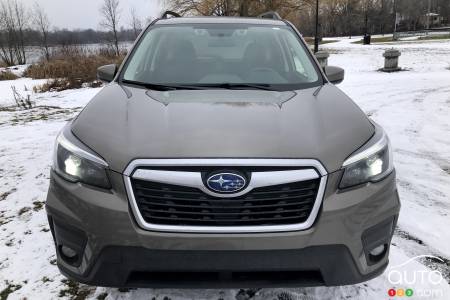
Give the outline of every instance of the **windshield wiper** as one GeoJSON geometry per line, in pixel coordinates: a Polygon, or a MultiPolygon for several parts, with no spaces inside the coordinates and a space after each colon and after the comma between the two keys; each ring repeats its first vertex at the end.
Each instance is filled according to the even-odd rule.
{"type": "Polygon", "coordinates": [[[179,84],[157,84],[128,80],[123,79],[121,83],[137,85],[153,90],[163,91],[178,90],[195,90],[216,89],[214,88],[223,89],[228,89],[232,90],[234,89],[239,90],[250,89],[254,89],[271,91],[275,91],[270,84],[258,84],[238,83],[234,83],[200,84],[185,84],[187,85],[179,84]]]}
{"type": "Polygon", "coordinates": [[[148,83],[123,79],[121,82],[127,84],[137,85],[140,86],[144,87],[148,89],[161,91],[182,90],[201,90],[206,88],[204,87],[193,85],[182,85],[162,84],[158,84],[148,83]]]}
{"type": "Polygon", "coordinates": [[[259,84],[239,83],[221,83],[217,84],[199,84],[195,86],[206,88],[212,88],[229,89],[233,90],[234,89],[238,90],[249,89],[254,89],[272,91],[276,91],[276,89],[272,88],[270,84],[259,84]]]}

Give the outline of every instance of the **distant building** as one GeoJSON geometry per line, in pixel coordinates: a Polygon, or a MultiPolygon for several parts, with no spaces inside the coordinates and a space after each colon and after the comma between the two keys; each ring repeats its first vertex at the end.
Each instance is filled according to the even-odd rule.
{"type": "Polygon", "coordinates": [[[444,17],[439,14],[435,13],[427,13],[420,18],[420,22],[423,27],[426,28],[440,27],[444,25],[444,17]]]}
{"type": "Polygon", "coordinates": [[[446,27],[446,22],[445,18],[441,15],[436,13],[428,13],[414,18],[398,13],[397,14],[396,22],[397,26],[397,31],[410,31],[423,30],[441,27],[446,27]]]}

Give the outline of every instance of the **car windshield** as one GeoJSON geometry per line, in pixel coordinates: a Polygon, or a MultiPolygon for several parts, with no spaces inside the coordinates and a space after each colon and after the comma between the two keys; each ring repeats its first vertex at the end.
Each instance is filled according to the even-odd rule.
{"type": "Polygon", "coordinates": [[[308,51],[295,32],[287,25],[275,26],[271,25],[227,24],[178,24],[176,25],[158,25],[150,27],[141,39],[126,63],[121,76],[122,82],[139,84],[151,89],[159,89],[163,87],[175,89],[235,88],[240,89],[291,90],[302,89],[317,86],[323,83],[315,65],[312,61],[308,51]]]}

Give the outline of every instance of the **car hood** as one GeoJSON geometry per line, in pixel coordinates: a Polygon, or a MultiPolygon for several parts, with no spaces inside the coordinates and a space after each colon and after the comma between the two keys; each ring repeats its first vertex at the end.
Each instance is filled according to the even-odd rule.
{"type": "Polygon", "coordinates": [[[325,84],[317,94],[317,88],[301,90],[294,92],[278,92],[255,90],[207,90],[156,92],[140,88],[126,87],[113,83],[102,89],[72,123],[72,131],[79,139],[102,157],[114,171],[122,172],[132,160],[140,158],[306,158],[319,160],[329,173],[339,169],[346,158],[374,135],[374,127],[359,107],[342,92],[331,84],[325,84]]]}

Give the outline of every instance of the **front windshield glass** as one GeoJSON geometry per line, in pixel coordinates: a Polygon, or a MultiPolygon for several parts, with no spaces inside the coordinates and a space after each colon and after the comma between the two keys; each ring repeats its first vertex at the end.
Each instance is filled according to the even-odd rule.
{"type": "Polygon", "coordinates": [[[242,86],[249,85],[270,87],[275,90],[291,90],[311,87],[321,85],[321,79],[305,48],[291,28],[286,25],[276,26],[240,24],[180,24],[172,25],[153,26],[144,35],[129,59],[122,74],[122,79],[126,82],[137,82],[152,85],[168,85],[181,87],[192,86],[212,87],[222,85],[237,85],[242,86]]]}

